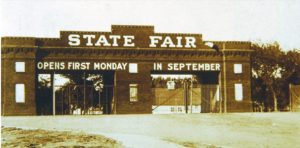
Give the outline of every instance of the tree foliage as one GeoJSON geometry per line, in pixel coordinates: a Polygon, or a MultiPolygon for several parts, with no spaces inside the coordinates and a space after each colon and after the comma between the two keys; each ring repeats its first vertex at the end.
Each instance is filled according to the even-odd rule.
{"type": "Polygon", "coordinates": [[[285,52],[280,48],[279,44],[275,42],[271,44],[265,44],[261,45],[257,44],[253,44],[252,48],[255,50],[251,60],[252,68],[252,97],[254,102],[260,104],[264,107],[264,111],[288,110],[289,100],[289,94],[288,89],[290,83],[295,84],[300,84],[300,52],[296,50],[285,52]]]}

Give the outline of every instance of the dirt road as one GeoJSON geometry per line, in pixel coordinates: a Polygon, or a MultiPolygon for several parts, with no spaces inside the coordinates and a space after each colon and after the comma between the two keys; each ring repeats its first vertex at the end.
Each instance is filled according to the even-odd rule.
{"type": "Polygon", "coordinates": [[[295,147],[300,146],[300,113],[242,113],[238,114],[204,114],[160,115],[111,115],[89,116],[58,116],[14,117],[2,117],[2,125],[8,127],[12,127],[54,130],[59,131],[64,131],[83,132],[93,134],[100,134],[119,141],[126,147],[295,147]]]}

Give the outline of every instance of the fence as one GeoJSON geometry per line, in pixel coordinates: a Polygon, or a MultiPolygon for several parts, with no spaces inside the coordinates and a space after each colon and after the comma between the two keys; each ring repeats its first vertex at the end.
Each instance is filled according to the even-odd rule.
{"type": "Polygon", "coordinates": [[[64,86],[55,86],[55,101],[56,99],[55,109],[57,114],[59,115],[78,114],[76,115],[91,114],[109,114],[111,111],[112,106],[111,105],[112,100],[113,96],[113,86],[104,86],[102,90],[96,90],[94,86],[92,85],[68,85],[64,86]]]}
{"type": "Polygon", "coordinates": [[[300,85],[294,85],[290,84],[289,88],[290,92],[290,101],[291,111],[298,112],[300,112],[300,85]]]}
{"type": "Polygon", "coordinates": [[[152,109],[154,114],[158,114],[179,113],[199,113],[218,112],[219,110],[219,104],[218,106],[219,98],[219,86],[217,85],[197,85],[192,88],[188,85],[184,85],[184,86],[178,88],[178,87],[174,89],[169,89],[165,87],[153,88],[152,87],[153,105],[152,109]]]}

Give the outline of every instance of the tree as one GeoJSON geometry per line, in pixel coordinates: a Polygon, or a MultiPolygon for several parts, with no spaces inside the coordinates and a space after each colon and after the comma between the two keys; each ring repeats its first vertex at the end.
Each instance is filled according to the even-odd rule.
{"type": "Polygon", "coordinates": [[[280,59],[281,59],[283,55],[279,46],[277,43],[273,43],[275,44],[268,44],[260,46],[261,45],[254,44],[253,47],[255,50],[255,52],[252,58],[252,71],[254,75],[256,78],[254,84],[259,84],[256,86],[254,86],[254,90],[257,90],[261,92],[256,92],[262,96],[259,97],[264,97],[257,101],[264,101],[264,103],[269,110],[273,109],[271,110],[277,111],[277,103],[276,84],[276,80],[280,78],[281,77],[280,72],[282,70],[282,66],[280,64],[280,59]],[[265,87],[264,89],[258,88],[257,87],[260,87],[258,86],[265,87]]]}
{"type": "Polygon", "coordinates": [[[287,81],[290,83],[295,84],[300,84],[300,50],[299,50],[293,49],[295,50],[289,51],[287,52],[284,59],[284,64],[285,68],[282,73],[283,77],[287,81]]]}
{"type": "Polygon", "coordinates": [[[269,110],[277,111],[277,109],[283,110],[287,107],[289,103],[288,94],[288,87],[289,83],[299,83],[300,79],[300,53],[296,50],[290,51],[286,53],[282,51],[278,43],[274,42],[276,43],[270,44],[262,44],[264,45],[255,44],[254,43],[252,47],[255,51],[251,59],[252,69],[252,91],[253,101],[260,102],[258,103],[264,104],[265,111],[271,111],[269,110]]]}

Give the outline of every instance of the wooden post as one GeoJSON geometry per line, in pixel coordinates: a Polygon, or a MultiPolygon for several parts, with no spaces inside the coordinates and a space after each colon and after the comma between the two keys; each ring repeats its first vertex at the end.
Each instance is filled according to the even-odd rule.
{"type": "Polygon", "coordinates": [[[71,92],[70,86],[69,84],[68,89],[68,104],[69,116],[71,113],[71,106],[70,108],[71,99],[70,92],[71,94],[70,90],[71,92]]]}
{"type": "Polygon", "coordinates": [[[117,81],[116,72],[114,72],[114,78],[113,93],[114,107],[114,114],[117,114],[117,100],[116,93],[117,95],[116,90],[117,90],[116,87],[117,83],[116,79],[117,81]]]}
{"type": "Polygon", "coordinates": [[[222,113],[222,92],[221,94],[222,90],[221,92],[222,88],[222,86],[221,83],[222,83],[221,76],[221,70],[218,77],[219,77],[218,93],[219,94],[218,98],[219,96],[219,113],[222,113]]]}
{"type": "Polygon", "coordinates": [[[289,108],[292,113],[292,88],[291,90],[292,87],[290,83],[289,85],[289,104],[290,108],[289,108]]]}
{"type": "Polygon", "coordinates": [[[224,91],[224,113],[227,113],[227,90],[226,75],[226,62],[225,47],[226,49],[225,45],[225,41],[223,44],[223,50],[222,48],[223,56],[223,71],[224,79],[223,77],[224,83],[224,89],[223,87],[224,91]]]}
{"type": "Polygon", "coordinates": [[[99,90],[99,101],[98,99],[99,103],[99,109],[101,112],[101,101],[100,103],[101,97],[101,87],[99,90]]]}
{"type": "Polygon", "coordinates": [[[56,107],[55,92],[55,79],[54,81],[55,77],[55,71],[54,73],[53,71],[51,80],[52,82],[52,97],[53,101],[52,99],[53,103],[53,114],[55,117],[56,113],[56,107]]]}
{"type": "Polygon", "coordinates": [[[83,112],[85,115],[86,111],[86,74],[84,71],[84,96],[83,100],[84,98],[84,103],[83,112]]]}
{"type": "Polygon", "coordinates": [[[190,98],[190,113],[192,113],[193,99],[193,77],[192,75],[191,82],[191,89],[190,93],[191,91],[190,98]]]}
{"type": "Polygon", "coordinates": [[[61,91],[62,95],[61,94],[62,98],[62,105],[61,103],[62,107],[62,109],[61,107],[62,111],[62,115],[63,115],[64,109],[63,105],[64,101],[64,89],[62,87],[62,93],[61,91]]]}
{"type": "Polygon", "coordinates": [[[106,106],[105,104],[106,110],[106,114],[110,114],[109,113],[108,107],[109,105],[108,102],[109,104],[108,95],[108,90],[109,92],[108,87],[106,87],[106,98],[105,96],[106,99],[105,100],[106,104],[105,102],[106,106]]]}
{"type": "Polygon", "coordinates": [[[187,115],[188,111],[188,86],[187,81],[184,81],[184,91],[185,105],[185,112],[187,115]]]}

